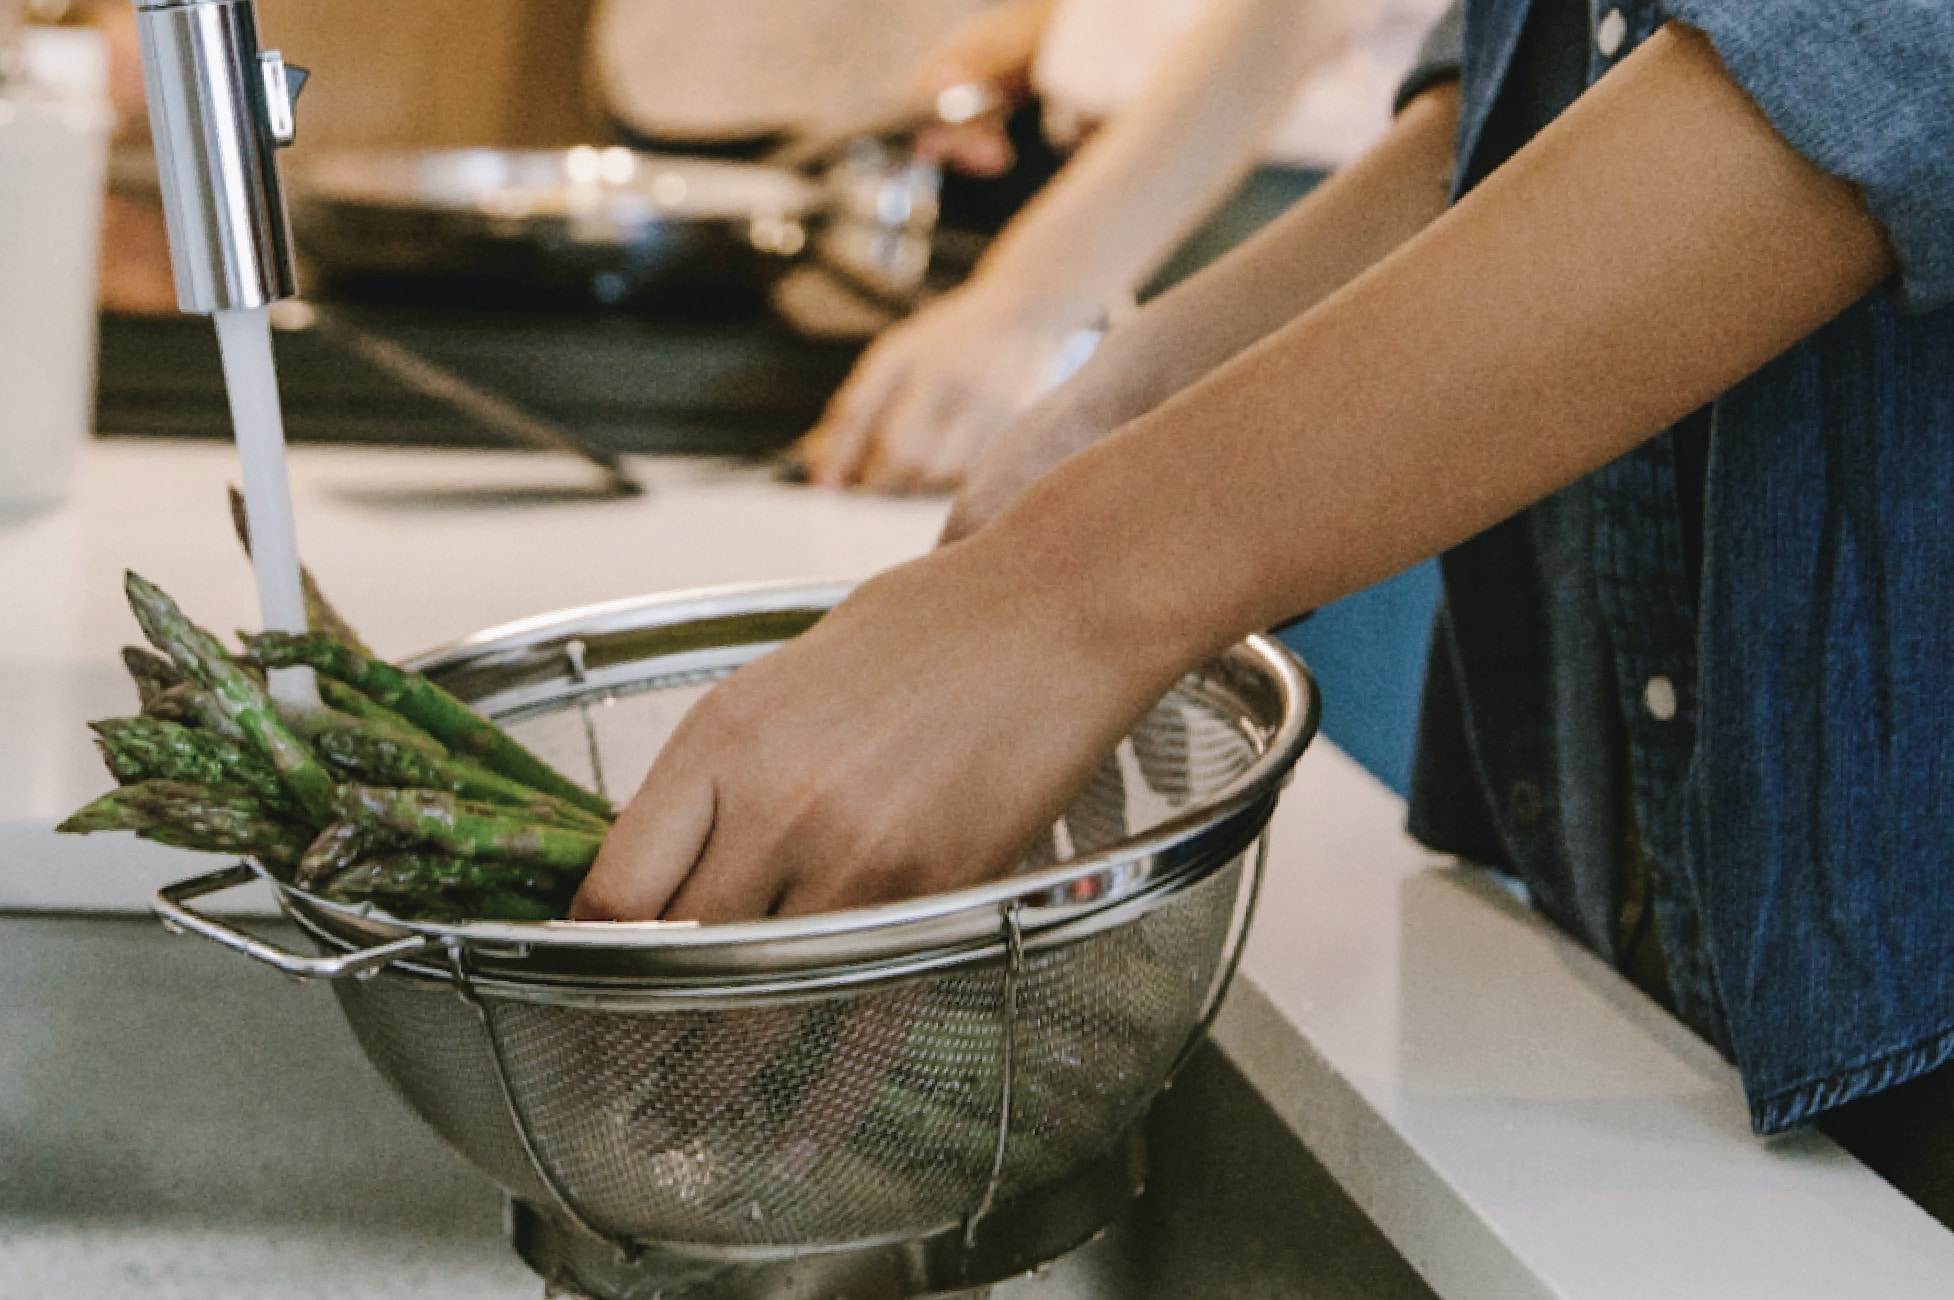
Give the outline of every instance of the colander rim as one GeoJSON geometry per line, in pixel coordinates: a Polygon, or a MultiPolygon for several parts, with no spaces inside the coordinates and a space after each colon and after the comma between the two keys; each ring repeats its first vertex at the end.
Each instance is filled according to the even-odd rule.
{"type": "MultiPolygon", "coordinates": [[[[1205,875],[1233,859],[1204,842],[1211,836],[1250,842],[1262,826],[1229,828],[1229,822],[1247,816],[1266,820],[1273,794],[1316,734],[1321,705],[1313,679],[1299,658],[1273,638],[1259,633],[1222,652],[1200,670],[1214,673],[1221,665],[1256,673],[1277,698],[1276,716],[1251,762],[1219,791],[1147,831],[1063,863],[984,883],[900,902],[807,916],[712,925],[659,921],[434,922],[404,920],[367,906],[336,903],[282,882],[273,882],[285,902],[345,937],[386,938],[414,934],[525,958],[537,949],[634,950],[736,949],[847,940],[886,931],[924,930],[974,914],[993,927],[1002,911],[1021,904],[1026,928],[1067,923],[1119,904],[1175,875],[1205,875]]],[[[640,633],[747,616],[807,613],[818,619],[855,588],[849,582],[766,582],[662,593],[577,607],[499,625],[404,661],[403,665],[447,686],[464,671],[622,632],[640,633]]],[[[566,677],[573,684],[558,693],[566,703],[593,687],[566,677]]],[[[783,640],[727,644],[753,646],[757,657],[783,640]]],[[[495,699],[490,692],[463,698],[495,699]]]]}

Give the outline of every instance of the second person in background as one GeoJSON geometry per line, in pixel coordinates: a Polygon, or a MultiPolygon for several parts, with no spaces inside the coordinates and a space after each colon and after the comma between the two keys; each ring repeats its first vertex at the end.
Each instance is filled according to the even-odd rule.
{"type": "MultiPolygon", "coordinates": [[[[1090,138],[1061,176],[1006,229],[966,284],[890,330],[871,348],[800,450],[816,482],[906,492],[953,489],[1002,428],[1064,374],[1081,336],[1152,285],[1170,283],[1227,251],[1308,191],[1326,172],[1364,153],[1390,126],[1393,94],[1445,0],[1003,0],[972,19],[921,65],[917,88],[926,94],[971,79],[1042,97],[1048,129],[1062,147],[1090,138]]],[[[989,174],[1010,166],[1009,147],[1000,133],[966,129],[925,141],[952,166],[989,174]]]]}

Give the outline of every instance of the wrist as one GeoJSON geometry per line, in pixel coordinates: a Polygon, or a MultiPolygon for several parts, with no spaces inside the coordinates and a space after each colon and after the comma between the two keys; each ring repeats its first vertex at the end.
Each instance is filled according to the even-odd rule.
{"type": "Polygon", "coordinates": [[[1122,290],[1081,282],[1075,274],[1075,259],[1065,256],[1065,250],[1047,250],[1013,240],[1008,231],[979,261],[963,290],[1020,320],[1069,329],[1084,328],[1103,323],[1122,290]]]}
{"type": "Polygon", "coordinates": [[[990,525],[942,553],[946,559],[997,584],[1014,621],[1045,628],[1089,657],[1115,656],[1136,708],[1150,704],[1183,674],[1235,639],[1224,631],[1229,620],[1206,600],[1191,571],[1175,575],[1162,568],[1143,535],[1147,525],[1124,510],[1118,518],[1098,507],[1096,491],[1075,489],[1076,475],[1056,475],[1032,485],[990,525]]]}

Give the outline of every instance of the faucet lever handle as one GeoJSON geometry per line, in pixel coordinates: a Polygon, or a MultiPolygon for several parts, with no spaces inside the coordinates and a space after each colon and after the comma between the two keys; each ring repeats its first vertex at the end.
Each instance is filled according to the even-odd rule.
{"type": "Polygon", "coordinates": [[[286,64],[278,50],[263,50],[257,55],[263,79],[267,129],[274,144],[279,147],[289,146],[295,139],[295,102],[310,74],[306,68],[286,64]]]}

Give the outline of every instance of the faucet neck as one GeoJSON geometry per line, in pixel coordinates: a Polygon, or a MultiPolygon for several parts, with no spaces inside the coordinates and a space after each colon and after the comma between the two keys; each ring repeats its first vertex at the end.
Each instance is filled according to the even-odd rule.
{"type": "Polygon", "coordinates": [[[180,307],[190,313],[259,307],[297,293],[291,237],[275,150],[290,140],[291,92],[278,53],[260,50],[251,0],[136,0],[145,85],[180,307]]]}

